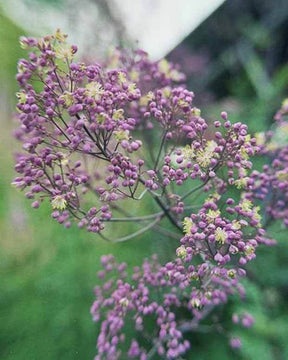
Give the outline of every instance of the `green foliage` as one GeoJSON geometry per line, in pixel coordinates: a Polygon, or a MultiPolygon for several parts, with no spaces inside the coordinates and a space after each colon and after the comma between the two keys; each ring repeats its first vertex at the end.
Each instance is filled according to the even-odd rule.
{"type": "Polygon", "coordinates": [[[5,85],[10,87],[6,90],[10,90],[16,91],[16,80],[14,80],[16,71],[16,67],[18,59],[23,56],[23,52],[18,44],[18,40],[20,36],[24,35],[23,30],[16,25],[1,12],[1,4],[0,7],[0,43],[1,63],[0,72],[1,84],[5,85]]]}

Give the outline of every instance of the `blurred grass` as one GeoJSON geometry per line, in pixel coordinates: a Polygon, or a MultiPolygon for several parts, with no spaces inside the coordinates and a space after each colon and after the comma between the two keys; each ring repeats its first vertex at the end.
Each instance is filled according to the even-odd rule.
{"type": "Polygon", "coordinates": [[[2,319],[3,330],[2,345],[5,345],[4,359],[53,359],[57,358],[74,359],[85,359],[92,358],[96,339],[96,329],[91,320],[89,310],[93,300],[92,290],[97,282],[96,276],[99,265],[99,257],[103,254],[113,252],[120,261],[128,261],[129,265],[136,265],[144,256],[148,256],[153,250],[150,237],[140,238],[133,242],[133,247],[126,244],[109,245],[92,235],[76,229],[66,230],[50,220],[47,207],[32,215],[30,210],[19,196],[12,193],[8,186],[1,181],[1,193],[5,195],[2,204],[1,213],[5,215],[1,217],[2,247],[1,263],[4,269],[4,280],[2,284],[2,301],[1,308],[4,313],[2,319]]]}
{"type": "MultiPolygon", "coordinates": [[[[0,3],[0,41],[1,61],[0,74],[2,86],[7,85],[11,88],[16,89],[15,71],[17,62],[19,57],[23,56],[23,52],[18,44],[19,44],[19,37],[25,35],[24,31],[16,25],[2,13],[1,6],[1,1],[0,3]]],[[[3,93],[3,87],[1,91],[3,93]]]]}

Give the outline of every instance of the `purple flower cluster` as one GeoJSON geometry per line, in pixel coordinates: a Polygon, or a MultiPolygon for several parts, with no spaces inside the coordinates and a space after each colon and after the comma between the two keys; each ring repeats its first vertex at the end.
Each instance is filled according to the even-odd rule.
{"type": "Polygon", "coordinates": [[[274,219],[282,219],[284,227],[288,227],[288,120],[288,99],[285,99],[282,106],[275,116],[276,123],[274,129],[266,134],[262,133],[258,134],[258,142],[261,146],[261,153],[265,155],[269,158],[269,161],[263,166],[262,171],[254,171],[250,174],[253,181],[253,185],[250,190],[245,196],[253,201],[260,199],[266,208],[266,218],[265,220],[267,223],[274,219]]]}
{"type": "Polygon", "coordinates": [[[236,184],[240,189],[251,185],[246,173],[252,165],[248,158],[257,151],[256,141],[247,134],[247,126],[240,123],[231,125],[225,112],[221,114],[224,124],[219,121],[215,121],[213,130],[201,116],[200,110],[191,105],[194,95],[183,86],[173,86],[175,81],[183,81],[184,77],[176,68],[165,60],[151,62],[145,52],[137,51],[130,55],[116,51],[115,56],[104,64],[86,64],[73,62],[77,47],[66,45],[66,36],[57,30],[56,34],[39,39],[22,38],[21,45],[29,50],[29,60],[19,60],[17,79],[21,88],[17,94],[18,100],[17,109],[20,126],[16,132],[17,138],[23,142],[23,153],[17,155],[17,163],[15,168],[19,175],[13,182],[18,188],[27,190],[26,197],[33,200],[32,206],[37,209],[46,197],[50,200],[53,218],[66,227],[70,227],[72,219],[76,219],[79,227],[98,233],[104,229],[104,223],[112,218],[111,202],[125,198],[138,199],[147,191],[166,214],[172,213],[177,215],[173,222],[179,224],[179,217],[184,210],[184,200],[188,195],[172,190],[173,182],[179,186],[188,180],[200,180],[202,186],[206,192],[215,185],[219,191],[224,191],[226,184],[236,184]],[[160,135],[161,141],[153,146],[156,154],[151,153],[149,128],[160,135]],[[215,172],[227,164],[227,181],[220,179],[215,172]],[[88,194],[95,194],[93,204],[88,194]],[[111,69],[112,63],[119,68],[111,69]]]}
{"type": "Polygon", "coordinates": [[[128,66],[124,67],[128,54],[115,51],[118,69],[111,69],[112,61],[115,65],[115,59],[109,59],[105,65],[95,64],[74,63],[74,56],[78,47],[66,45],[66,35],[57,30],[55,34],[39,40],[32,38],[21,38],[22,47],[29,50],[29,59],[19,60],[17,79],[21,88],[17,94],[18,102],[17,107],[19,120],[21,125],[15,133],[16,137],[23,142],[23,153],[17,155],[16,171],[20,174],[13,183],[17,188],[28,189],[27,198],[34,200],[32,206],[37,209],[45,198],[49,198],[53,210],[52,217],[69,228],[72,218],[77,219],[79,227],[86,227],[89,231],[98,232],[103,229],[103,222],[111,219],[111,212],[108,205],[111,201],[124,198],[134,198],[139,184],[147,184],[147,188],[153,189],[148,180],[143,179],[147,169],[142,168],[145,162],[140,155],[133,155],[142,148],[142,141],[134,138],[134,131],[140,123],[140,117],[149,101],[141,97],[139,85],[141,80],[142,88],[146,88],[153,79],[155,85],[167,85],[183,79],[183,75],[177,71],[175,67],[164,60],[159,62],[151,62],[143,51],[135,51],[128,66]],[[87,208],[86,194],[92,192],[95,196],[95,206],[87,208]]]}
{"type": "MultiPolygon", "coordinates": [[[[188,350],[190,344],[182,335],[187,331],[195,330],[201,320],[216,306],[227,302],[228,296],[237,292],[243,297],[245,292],[239,280],[246,272],[243,266],[254,258],[257,246],[262,243],[269,245],[274,243],[265,236],[265,231],[261,226],[261,219],[257,208],[247,199],[242,199],[237,205],[233,199],[228,198],[223,206],[219,207],[220,195],[214,194],[208,198],[198,213],[185,218],[183,223],[184,235],[180,240],[180,245],[176,250],[176,258],[162,267],[157,261],[157,256],[150,262],[144,261],[142,268],[135,268],[132,276],[128,277],[125,264],[117,264],[113,256],[106,256],[102,258],[103,271],[99,272],[99,278],[107,280],[102,285],[95,288],[96,300],[92,306],[91,311],[94,321],[102,323],[97,345],[98,354],[94,359],[150,359],[152,353],[167,359],[176,359],[188,350]],[[124,338],[128,326],[134,328],[135,339],[124,338]],[[149,334],[145,326],[149,320],[154,322],[153,333],[149,334]],[[141,345],[141,338],[149,339],[150,350],[141,345]],[[130,349],[126,353],[122,350],[125,346],[130,349]],[[193,260],[198,257],[198,266],[193,260]],[[115,271],[117,276],[112,276],[115,271]]],[[[244,327],[250,327],[253,323],[253,316],[244,313],[241,322],[244,327]]],[[[240,346],[240,339],[231,339],[231,346],[235,348],[240,346]]],[[[234,316],[233,321],[239,323],[239,317],[234,316]]]]}

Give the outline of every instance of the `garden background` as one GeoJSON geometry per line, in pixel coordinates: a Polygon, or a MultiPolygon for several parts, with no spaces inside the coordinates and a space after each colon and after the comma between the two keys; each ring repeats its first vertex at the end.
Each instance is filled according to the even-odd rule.
{"type": "MultiPolygon", "coordinates": [[[[11,136],[16,124],[13,115],[17,85],[15,79],[17,59],[23,55],[18,42],[19,36],[28,33],[6,11],[4,2],[0,8],[0,47],[1,57],[0,80],[1,127],[0,136],[0,225],[1,251],[1,360],[55,360],[92,359],[95,354],[97,327],[92,321],[89,310],[93,300],[93,288],[97,283],[97,275],[100,255],[112,252],[121,261],[128,261],[129,267],[157,251],[163,259],[168,257],[173,245],[166,246],[165,236],[159,235],[156,240],[153,231],[126,243],[109,245],[95,235],[75,228],[65,230],[50,218],[49,203],[35,212],[28,201],[10,185],[13,177],[13,153],[19,146],[11,136]]],[[[266,130],[272,123],[273,115],[280,106],[282,99],[288,96],[288,6],[287,1],[258,0],[236,1],[228,0],[168,55],[171,60],[181,63],[188,76],[190,87],[196,94],[195,104],[203,109],[204,118],[214,120],[222,109],[228,111],[232,120],[246,122],[253,132],[266,130]]],[[[206,360],[230,359],[249,360],[283,360],[288,358],[288,251],[287,232],[280,232],[276,223],[270,230],[278,241],[276,247],[259,249],[258,257],[249,267],[249,279],[247,283],[247,298],[244,305],[234,298],[228,306],[238,309],[245,306],[256,318],[255,326],[249,330],[237,330],[243,341],[243,346],[239,353],[232,352],[219,333],[199,334],[192,340],[192,348],[189,359],[206,360]]],[[[125,25],[108,16],[108,21],[121,28],[125,25]]],[[[139,212],[148,213],[143,205],[139,212]]],[[[125,41],[125,31],[121,42],[125,41]]],[[[57,7],[59,1],[53,1],[57,7]]]]}

